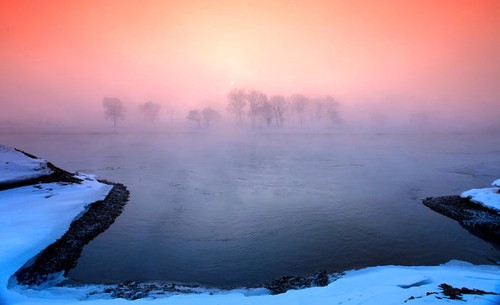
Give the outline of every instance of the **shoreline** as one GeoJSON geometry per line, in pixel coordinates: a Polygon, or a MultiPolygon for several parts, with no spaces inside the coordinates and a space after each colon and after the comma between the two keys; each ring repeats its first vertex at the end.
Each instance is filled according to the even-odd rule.
{"type": "Polygon", "coordinates": [[[147,281],[128,281],[113,283],[78,283],[71,279],[60,282],[57,286],[64,287],[78,288],[85,287],[94,287],[97,289],[92,293],[106,295],[113,298],[121,298],[131,300],[180,294],[197,294],[207,292],[211,294],[225,293],[235,291],[259,291],[271,295],[275,295],[282,294],[291,290],[297,290],[315,287],[324,287],[345,275],[345,272],[330,273],[323,271],[312,274],[306,275],[293,275],[283,276],[269,282],[253,286],[244,286],[227,288],[214,286],[205,286],[202,284],[193,284],[171,281],[163,281],[159,280],[147,281]]]}
{"type": "MultiPolygon", "coordinates": [[[[102,286],[106,287],[105,293],[115,298],[135,299],[147,297],[151,291],[162,294],[173,293],[199,293],[198,290],[203,290],[221,292],[242,289],[267,289],[270,294],[280,294],[290,290],[327,286],[332,278],[338,278],[340,273],[328,274],[324,271],[320,271],[313,274],[301,275],[287,275],[256,286],[231,288],[211,287],[201,285],[180,283],[172,281],[152,281],[148,282],[128,281],[110,284],[85,283],[81,284],[77,283],[73,284],[71,279],[64,278],[68,272],[75,267],[85,246],[91,241],[110,227],[121,213],[128,202],[130,194],[125,185],[100,179],[96,180],[102,183],[113,186],[104,200],[97,201],[89,204],[84,212],[78,217],[73,220],[68,229],[59,239],[45,248],[16,271],[12,276],[17,281],[17,285],[35,289],[46,286],[69,287],[83,287],[102,286]]],[[[0,191],[20,187],[46,183],[53,183],[68,184],[75,183],[79,184],[83,181],[76,177],[77,174],[66,171],[47,161],[47,167],[53,172],[49,175],[10,183],[0,184],[0,191]]],[[[14,149],[32,159],[40,159],[35,156],[19,149],[14,149]]]]}
{"type": "Polygon", "coordinates": [[[65,232],[63,236],[47,247],[44,250],[18,270],[14,275],[20,285],[39,285],[49,279],[55,274],[63,273],[64,276],[74,267],[75,267],[85,245],[110,227],[115,220],[122,212],[124,207],[128,203],[129,192],[123,184],[110,182],[103,180],[98,180],[99,182],[113,186],[104,200],[98,201],[91,203],[83,214],[72,222],[69,229],[65,232]]]}
{"type": "MultiPolygon", "coordinates": [[[[20,289],[26,289],[42,290],[48,287],[75,288],[83,288],[98,289],[88,294],[105,295],[112,298],[120,298],[131,300],[169,296],[176,294],[184,295],[205,293],[214,294],[223,294],[233,291],[246,291],[261,290],[266,289],[265,294],[282,294],[290,290],[296,290],[305,288],[326,286],[344,277],[345,272],[330,274],[320,272],[312,275],[296,276],[285,276],[264,284],[254,287],[243,287],[234,289],[210,288],[196,285],[192,286],[179,284],[172,282],[135,282],[131,281],[108,285],[98,284],[68,284],[68,281],[61,281],[60,274],[65,274],[75,266],[85,245],[107,229],[121,213],[129,198],[129,193],[124,185],[103,180],[97,181],[113,186],[104,200],[96,201],[88,205],[81,215],[73,220],[64,235],[55,242],[46,247],[27,262],[10,277],[17,279],[20,289]]],[[[69,175],[80,182],[49,180],[51,182],[58,182],[63,184],[82,182],[72,174],[56,167],[51,164],[57,170],[50,175],[36,179],[37,183],[52,175],[52,179],[57,179],[58,175],[62,177],[69,175]]],[[[32,158],[37,157],[21,152],[32,158]]],[[[447,295],[443,287],[442,295],[447,295]]],[[[483,291],[487,294],[491,293],[483,291]]]]}
{"type": "MultiPolygon", "coordinates": [[[[122,212],[128,200],[129,193],[124,185],[103,180],[99,182],[114,186],[103,201],[98,201],[90,204],[88,209],[80,217],[73,221],[67,232],[58,240],[47,247],[14,274],[19,285],[25,285],[31,288],[45,284],[58,277],[61,273],[66,274],[76,265],[84,246],[108,228],[122,212]]],[[[324,287],[342,277],[350,269],[343,272],[330,274],[323,271],[314,274],[293,276],[288,275],[257,286],[226,289],[217,287],[206,287],[202,285],[194,285],[165,281],[128,281],[110,284],[84,283],[71,283],[71,279],[55,282],[56,287],[89,288],[93,287],[97,289],[94,294],[106,295],[112,298],[120,298],[131,300],[169,296],[179,294],[196,294],[207,292],[214,294],[238,290],[251,290],[266,289],[270,295],[282,294],[290,290],[297,290],[314,287],[324,287]]],[[[499,217],[494,211],[455,195],[455,196],[430,197],[423,200],[423,204],[437,212],[460,221],[461,225],[475,235],[498,246],[496,235],[491,235],[491,230],[500,226],[494,219],[488,222],[478,216],[478,211],[493,217],[499,217]],[[468,218],[468,214],[479,217],[475,222],[468,218]],[[461,209],[467,206],[466,213],[461,209]]]]}
{"type": "MultiPolygon", "coordinates": [[[[75,177],[75,174],[64,170],[56,166],[50,162],[47,162],[46,167],[52,171],[50,174],[40,177],[17,181],[9,182],[0,182],[0,191],[6,190],[14,188],[32,185],[42,183],[50,183],[54,182],[61,183],[81,183],[81,179],[75,177]]],[[[40,159],[33,155],[21,150],[14,148],[14,150],[26,156],[31,159],[40,159]]]]}
{"type": "Polygon", "coordinates": [[[497,248],[500,248],[500,213],[494,210],[473,202],[467,198],[463,198],[457,195],[450,195],[452,196],[429,197],[422,200],[423,204],[438,213],[458,221],[460,225],[472,234],[492,244],[497,248]]]}

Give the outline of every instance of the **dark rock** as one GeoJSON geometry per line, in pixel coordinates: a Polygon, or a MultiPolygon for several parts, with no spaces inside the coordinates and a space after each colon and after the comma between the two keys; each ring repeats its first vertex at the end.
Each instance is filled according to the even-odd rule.
{"type": "Polygon", "coordinates": [[[498,293],[494,292],[490,292],[484,291],[477,289],[470,289],[465,287],[461,288],[456,288],[449,285],[445,283],[442,284],[438,286],[442,289],[443,294],[451,299],[456,300],[462,300],[464,294],[482,295],[487,294],[495,295],[499,295],[498,293]]]}
{"type": "Polygon", "coordinates": [[[142,298],[151,297],[153,298],[159,296],[167,294],[171,294],[200,293],[192,289],[195,287],[187,286],[178,286],[174,283],[146,282],[143,282],[127,281],[129,282],[124,282],[107,289],[105,292],[108,293],[110,292],[111,297],[116,298],[121,298],[130,300],[134,300],[142,298]]]}
{"type": "Polygon", "coordinates": [[[110,226],[121,213],[128,200],[129,193],[124,185],[101,181],[114,186],[104,200],[93,203],[82,216],[73,221],[68,231],[58,240],[46,248],[31,262],[24,266],[16,272],[15,276],[19,284],[35,286],[40,284],[49,279],[51,275],[63,272],[64,275],[75,266],[84,246],[110,226]]]}
{"type": "Polygon", "coordinates": [[[316,286],[323,287],[328,285],[329,283],[329,279],[327,274],[326,271],[319,272],[316,278],[315,281],[316,286]]]}
{"type": "Polygon", "coordinates": [[[458,221],[463,227],[473,234],[483,239],[488,241],[497,246],[500,246],[500,215],[496,210],[490,209],[481,205],[459,196],[444,196],[440,197],[430,197],[423,200],[423,204],[435,211],[446,216],[458,221]]]}
{"type": "Polygon", "coordinates": [[[269,290],[273,294],[280,294],[285,292],[289,290],[306,288],[308,287],[323,286],[327,286],[329,283],[329,278],[326,272],[323,271],[313,275],[303,276],[285,276],[278,279],[272,281],[264,285],[265,288],[269,290]]]}

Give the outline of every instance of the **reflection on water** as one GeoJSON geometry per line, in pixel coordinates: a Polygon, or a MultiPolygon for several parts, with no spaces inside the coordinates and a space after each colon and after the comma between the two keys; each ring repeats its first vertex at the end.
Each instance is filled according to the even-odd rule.
{"type": "Polygon", "coordinates": [[[485,264],[500,256],[499,251],[487,243],[469,234],[454,221],[437,214],[420,204],[420,197],[455,194],[472,187],[484,187],[500,176],[500,141],[495,137],[444,135],[435,136],[401,135],[297,135],[261,134],[221,139],[214,134],[188,134],[138,135],[86,135],[0,136],[1,141],[46,158],[64,168],[94,173],[105,179],[124,183],[131,190],[131,201],[112,227],[93,241],[85,249],[77,267],[69,274],[73,279],[90,282],[166,280],[220,286],[255,285],[287,274],[306,274],[321,270],[336,271],[382,264],[426,265],[443,263],[453,258],[485,264]]]}

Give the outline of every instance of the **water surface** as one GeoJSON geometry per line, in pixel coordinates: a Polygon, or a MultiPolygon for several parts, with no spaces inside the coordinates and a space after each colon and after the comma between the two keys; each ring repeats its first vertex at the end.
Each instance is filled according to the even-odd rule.
{"type": "Polygon", "coordinates": [[[454,221],[432,211],[421,204],[421,197],[455,194],[470,188],[487,186],[500,175],[500,139],[494,136],[452,135],[346,135],[324,134],[255,134],[243,132],[228,137],[202,132],[197,133],[133,134],[84,134],[0,135],[0,141],[48,159],[62,168],[96,174],[101,178],[124,183],[131,192],[131,198],[123,213],[110,228],[85,247],[77,266],[69,275],[73,280],[97,283],[131,280],[142,281],[173,281],[224,287],[257,285],[284,275],[313,273],[320,270],[339,271],[367,266],[391,264],[412,265],[436,265],[456,258],[478,264],[488,264],[500,257],[498,249],[470,234],[454,221]]]}

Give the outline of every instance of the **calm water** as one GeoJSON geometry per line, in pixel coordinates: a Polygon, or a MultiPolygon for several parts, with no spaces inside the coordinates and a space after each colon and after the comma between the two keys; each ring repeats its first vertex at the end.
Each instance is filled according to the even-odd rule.
{"type": "Polygon", "coordinates": [[[216,135],[193,134],[40,135],[0,135],[0,142],[20,148],[47,159],[68,170],[94,173],[103,178],[124,183],[131,192],[131,199],[124,212],[111,227],[88,245],[70,277],[83,282],[112,282],[128,280],[151,281],[174,281],[226,287],[259,284],[284,275],[313,273],[321,270],[336,271],[383,264],[422,265],[440,264],[454,258],[484,265],[500,257],[500,251],[489,244],[471,235],[455,222],[428,209],[419,202],[421,197],[454,194],[470,188],[487,186],[500,175],[500,138],[493,136],[437,135],[323,135],[245,134],[223,138],[216,135]]]}

